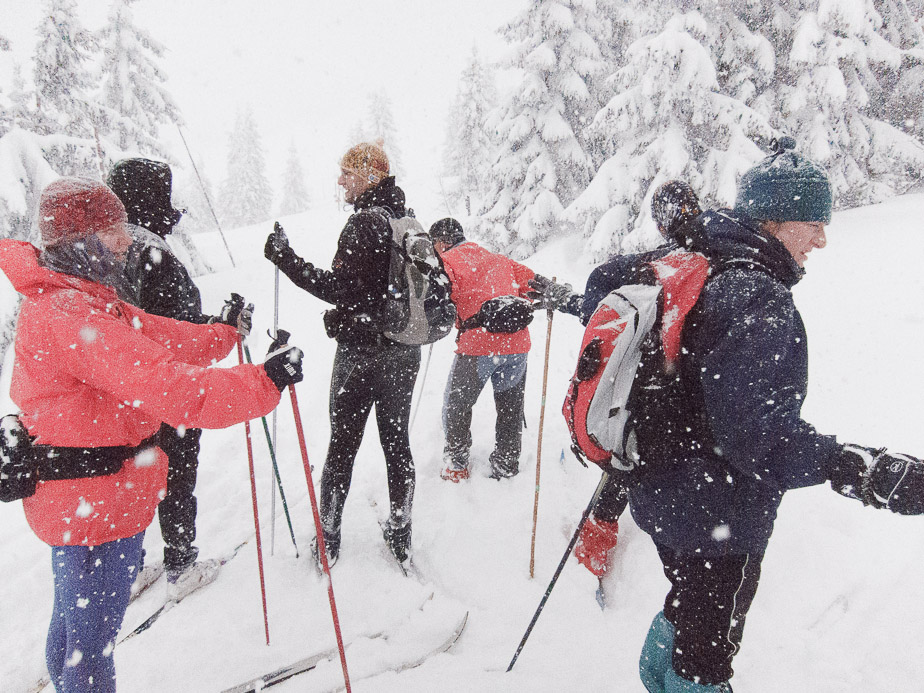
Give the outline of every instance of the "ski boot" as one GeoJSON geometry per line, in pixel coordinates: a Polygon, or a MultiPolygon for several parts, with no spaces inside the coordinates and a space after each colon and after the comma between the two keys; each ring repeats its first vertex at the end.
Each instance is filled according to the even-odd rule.
{"type": "Polygon", "coordinates": [[[391,519],[382,524],[383,534],[386,543],[390,551],[407,576],[410,566],[411,542],[411,524],[409,520],[402,525],[399,525],[391,519]]]}

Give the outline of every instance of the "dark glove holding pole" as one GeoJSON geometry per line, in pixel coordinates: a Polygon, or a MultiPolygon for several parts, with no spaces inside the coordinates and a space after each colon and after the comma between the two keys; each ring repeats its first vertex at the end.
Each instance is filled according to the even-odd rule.
{"type": "Polygon", "coordinates": [[[275,222],[273,232],[269,234],[264,247],[264,254],[267,259],[271,261],[274,265],[278,265],[292,252],[286,235],[282,226],[277,222],[275,222]]]}
{"type": "Polygon", "coordinates": [[[267,375],[281,392],[287,387],[303,380],[303,372],[302,368],[303,352],[296,347],[287,344],[290,334],[283,330],[278,330],[273,342],[270,347],[263,365],[267,375]]]}
{"type": "Polygon", "coordinates": [[[234,327],[241,336],[246,337],[249,335],[252,328],[252,322],[254,307],[252,303],[245,306],[245,300],[240,294],[232,293],[230,299],[226,301],[219,316],[213,318],[208,322],[212,323],[219,322],[234,327]]]}
{"type": "Polygon", "coordinates": [[[876,508],[885,508],[903,515],[924,515],[924,461],[908,455],[887,452],[885,448],[877,449],[853,445],[844,445],[828,473],[832,488],[842,495],[859,500],[876,508]]]}
{"type": "Polygon", "coordinates": [[[538,308],[549,310],[558,310],[566,306],[575,294],[570,284],[560,284],[540,275],[536,274],[527,284],[534,290],[527,292],[527,296],[534,304],[538,308]]]}

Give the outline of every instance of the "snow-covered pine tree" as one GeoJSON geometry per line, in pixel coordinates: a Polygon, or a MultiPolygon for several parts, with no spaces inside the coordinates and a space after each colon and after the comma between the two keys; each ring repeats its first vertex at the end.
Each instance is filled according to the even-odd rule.
{"type": "Polygon", "coordinates": [[[90,137],[93,132],[93,110],[89,95],[95,86],[95,81],[90,71],[90,62],[97,45],[94,35],[84,28],[76,16],[76,0],[42,0],[42,18],[36,30],[39,37],[33,59],[33,79],[35,87],[36,105],[31,130],[39,134],[62,133],[79,137],[90,137]]]}
{"type": "Polygon", "coordinates": [[[533,0],[524,11],[502,30],[506,39],[516,47],[506,66],[522,72],[516,89],[504,100],[490,120],[499,140],[479,225],[480,236],[493,239],[494,247],[516,258],[528,257],[546,238],[566,232],[571,227],[563,211],[586,186],[594,172],[593,158],[586,148],[581,135],[599,103],[592,87],[605,71],[606,65],[600,46],[610,40],[605,13],[599,11],[605,0],[533,0]]]}
{"type": "Polygon", "coordinates": [[[265,157],[259,132],[251,110],[246,108],[238,112],[234,129],[229,138],[229,145],[226,177],[220,187],[218,202],[218,214],[223,221],[233,228],[266,220],[271,216],[272,190],[266,176],[265,157]]]}
{"type": "Polygon", "coordinates": [[[886,120],[897,128],[912,134],[920,141],[924,142],[924,0],[875,0],[874,4],[882,19],[881,35],[904,52],[900,69],[884,71],[879,76],[884,98],[878,100],[873,104],[879,118],[886,120]]]}
{"type": "Polygon", "coordinates": [[[210,209],[210,205],[217,211],[217,199],[214,193],[212,184],[201,159],[196,161],[197,174],[190,166],[180,174],[174,169],[172,197],[174,206],[186,210],[181,220],[180,224],[192,234],[217,230],[214,218],[210,209]]]}
{"type": "Polygon", "coordinates": [[[880,201],[900,192],[920,181],[924,162],[924,146],[915,138],[890,124],[877,105],[889,99],[879,77],[898,73],[908,52],[889,42],[881,33],[883,22],[872,0],[818,0],[814,11],[803,11],[794,27],[789,52],[780,69],[787,78],[780,87],[780,102],[785,128],[795,136],[804,151],[828,170],[837,206],[852,206],[880,201]]]}
{"type": "Polygon", "coordinates": [[[311,206],[311,200],[305,182],[299,154],[293,142],[290,147],[284,177],[282,196],[278,212],[280,216],[302,213],[309,210],[311,206]]]}
{"type": "Polygon", "coordinates": [[[138,0],[113,0],[106,23],[100,34],[103,56],[101,68],[100,115],[100,134],[111,139],[121,151],[148,155],[170,161],[169,154],[158,139],[159,124],[180,121],[179,111],[172,98],[163,85],[167,77],[154,60],[163,56],[165,47],[147,32],[135,24],[130,6],[138,0]]]}
{"type": "MultiPolygon", "coordinates": [[[[726,48],[726,81],[740,93],[750,92],[746,77],[735,67],[734,50],[728,43],[732,14],[718,12],[705,16],[699,12],[676,13],[667,20],[637,6],[638,30],[642,35],[626,49],[624,65],[610,78],[614,95],[597,114],[590,128],[592,134],[608,144],[608,157],[585,190],[570,207],[567,213],[582,224],[593,257],[600,258],[616,250],[631,251],[660,242],[656,229],[650,222],[650,197],[656,187],[668,179],[679,178],[690,183],[705,201],[732,202],[738,176],[763,155],[755,143],[773,134],[767,120],[740,99],[722,93],[711,50],[726,48]],[[653,27],[664,27],[648,35],[643,32],[653,27]]],[[[747,29],[734,20],[734,31],[746,34],[747,29]]],[[[772,65],[757,63],[752,69],[767,71],[772,65]]],[[[659,9],[669,15],[675,9],[663,5],[659,9]]]]}
{"type": "Polygon", "coordinates": [[[469,218],[479,207],[485,192],[485,183],[488,179],[495,143],[486,124],[487,118],[496,101],[496,87],[493,71],[479,59],[477,48],[473,48],[470,59],[461,76],[458,90],[450,117],[444,150],[444,171],[446,178],[445,193],[448,197],[447,205],[469,218]]]}
{"type": "MultiPolygon", "coordinates": [[[[8,131],[11,126],[12,119],[10,115],[10,108],[6,100],[3,95],[3,89],[0,87],[0,138],[8,131]]],[[[0,35],[0,52],[10,51],[10,43],[4,36],[0,35]]]]}
{"type": "Polygon", "coordinates": [[[31,129],[35,110],[30,105],[35,96],[28,92],[22,72],[22,65],[14,60],[12,67],[11,88],[7,95],[8,106],[5,111],[9,128],[17,127],[23,129],[31,129]]]}
{"type": "Polygon", "coordinates": [[[383,140],[384,148],[389,161],[391,175],[402,177],[404,172],[402,165],[402,153],[398,141],[398,136],[393,114],[391,100],[383,89],[372,93],[369,97],[366,128],[367,138],[372,141],[383,140]]]}

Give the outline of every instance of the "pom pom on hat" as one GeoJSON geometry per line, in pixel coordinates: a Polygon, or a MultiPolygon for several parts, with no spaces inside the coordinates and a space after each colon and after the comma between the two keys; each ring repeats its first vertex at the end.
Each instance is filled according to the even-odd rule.
{"type": "Polygon", "coordinates": [[[125,224],[127,216],[123,205],[116,195],[102,183],[90,179],[80,178],[60,178],[44,188],[40,199],[38,224],[44,246],[49,248],[59,244],[87,237],[120,222],[125,224]]]}
{"type": "Polygon", "coordinates": [[[384,150],[384,143],[381,139],[373,143],[360,143],[350,148],[342,158],[340,162],[341,169],[357,174],[364,180],[376,185],[389,175],[389,162],[384,150]]]}
{"type": "Polygon", "coordinates": [[[826,172],[822,167],[794,151],[797,142],[791,137],[785,136],[771,142],[774,152],[745,173],[740,180],[734,210],[757,220],[781,221],[831,222],[832,192],[826,172]]]}

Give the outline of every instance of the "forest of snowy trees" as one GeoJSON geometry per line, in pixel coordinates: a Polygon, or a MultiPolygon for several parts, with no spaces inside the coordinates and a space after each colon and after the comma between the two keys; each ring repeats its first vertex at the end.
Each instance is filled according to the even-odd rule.
{"type": "Polygon", "coordinates": [[[520,259],[530,255],[546,238],[580,232],[595,258],[648,245],[654,240],[648,212],[651,192],[666,179],[682,178],[694,185],[709,206],[730,204],[738,176],[760,158],[773,136],[794,135],[801,150],[829,170],[839,208],[881,201],[919,185],[924,164],[924,1],[916,0],[667,0],[655,4],[639,0],[534,0],[502,30],[513,51],[504,64],[482,64],[474,54],[462,77],[447,136],[443,178],[448,194],[486,241],[520,259]],[[514,87],[498,99],[492,87],[497,68],[515,72],[514,87]]]}

